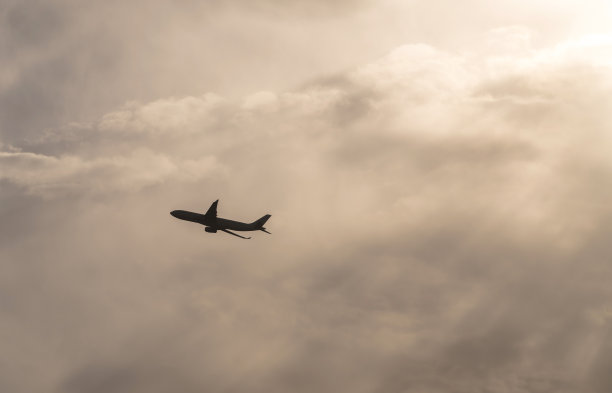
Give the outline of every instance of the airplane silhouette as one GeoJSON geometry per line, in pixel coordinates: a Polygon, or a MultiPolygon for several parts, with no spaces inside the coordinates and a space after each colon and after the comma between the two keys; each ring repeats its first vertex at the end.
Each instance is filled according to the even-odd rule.
{"type": "Polygon", "coordinates": [[[263,226],[271,216],[268,214],[251,223],[245,223],[217,217],[217,209],[218,199],[212,203],[205,215],[193,212],[181,210],[175,210],[170,213],[173,216],[179,219],[193,222],[205,225],[205,231],[211,233],[215,233],[219,230],[244,239],[250,239],[250,237],[245,237],[229,231],[229,229],[237,231],[251,231],[260,230],[270,234],[263,226]]]}

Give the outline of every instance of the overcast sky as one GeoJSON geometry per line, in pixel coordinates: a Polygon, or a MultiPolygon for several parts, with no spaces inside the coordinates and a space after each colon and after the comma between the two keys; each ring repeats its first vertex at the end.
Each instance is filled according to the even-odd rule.
{"type": "Polygon", "coordinates": [[[307,392],[556,393],[612,391],[612,242],[612,133],[612,3],[603,0],[461,1],[241,1],[0,1],[0,379],[0,391],[15,393],[307,392]],[[269,212],[268,234],[256,232],[248,242],[222,233],[208,234],[203,227],[172,218],[170,210],[204,211],[219,198],[219,216],[250,222],[269,212]]]}

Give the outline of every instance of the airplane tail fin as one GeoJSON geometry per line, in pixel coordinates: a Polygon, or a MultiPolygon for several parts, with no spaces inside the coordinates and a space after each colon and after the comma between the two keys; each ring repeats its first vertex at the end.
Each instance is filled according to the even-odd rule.
{"type": "Polygon", "coordinates": [[[259,229],[263,228],[263,226],[271,216],[272,215],[267,214],[254,222],[253,223],[257,229],[259,229]]]}

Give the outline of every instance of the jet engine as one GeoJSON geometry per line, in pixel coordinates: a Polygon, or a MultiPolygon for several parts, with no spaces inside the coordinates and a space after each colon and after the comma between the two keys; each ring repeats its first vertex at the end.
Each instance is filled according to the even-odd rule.
{"type": "Polygon", "coordinates": [[[205,227],[205,231],[211,233],[216,233],[217,231],[217,229],[209,227],[205,227]]]}

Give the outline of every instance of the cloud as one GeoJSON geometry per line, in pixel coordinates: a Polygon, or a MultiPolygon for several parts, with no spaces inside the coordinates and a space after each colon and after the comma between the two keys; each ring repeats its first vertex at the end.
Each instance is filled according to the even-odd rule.
{"type": "Polygon", "coordinates": [[[458,54],[425,44],[403,45],[375,62],[286,91],[261,91],[237,100],[210,94],[131,102],[94,120],[47,129],[45,134],[2,145],[0,156],[3,210],[18,234],[4,241],[0,257],[5,261],[0,276],[3,329],[16,337],[5,353],[39,377],[22,382],[9,366],[0,380],[14,391],[131,391],[325,391],[537,392],[591,390],[604,392],[609,383],[603,372],[611,359],[604,343],[609,331],[609,233],[612,217],[607,201],[611,197],[608,92],[612,75],[605,57],[608,39],[585,39],[541,49],[531,47],[529,29],[511,26],[490,33],[496,50],[483,54],[458,54]],[[175,207],[203,211],[213,199],[221,198],[220,215],[240,219],[271,212],[270,235],[245,242],[208,234],[167,215],[175,207]]]}
{"type": "Polygon", "coordinates": [[[0,19],[0,43],[4,60],[0,76],[0,111],[3,121],[0,131],[4,140],[15,144],[24,136],[37,136],[43,129],[59,127],[68,122],[88,120],[108,112],[129,100],[151,101],[174,94],[182,96],[207,91],[240,94],[255,88],[253,82],[258,86],[290,84],[302,79],[307,67],[293,66],[302,76],[285,80],[285,72],[275,65],[288,62],[273,47],[269,47],[270,40],[284,41],[278,45],[289,48],[287,34],[278,33],[287,29],[285,19],[290,18],[307,22],[328,18],[329,13],[340,15],[362,7],[362,1],[321,2],[286,1],[282,3],[231,1],[199,3],[187,0],[170,6],[165,2],[133,0],[120,3],[78,4],[68,0],[48,2],[36,0],[22,1],[2,0],[0,19]],[[246,49],[252,52],[252,59],[245,61],[246,49]],[[131,15],[141,15],[137,21],[131,15]]]}
{"type": "Polygon", "coordinates": [[[186,160],[176,163],[171,161],[166,157],[140,148],[128,156],[111,156],[89,160],[73,156],[56,157],[24,152],[0,152],[0,161],[4,169],[0,173],[0,179],[24,188],[26,192],[48,197],[63,195],[67,192],[102,194],[126,191],[138,191],[144,187],[157,184],[171,177],[194,181],[200,179],[215,170],[222,170],[215,165],[215,158],[211,156],[195,160],[186,160]]]}
{"type": "Polygon", "coordinates": [[[128,131],[135,132],[155,132],[192,133],[196,131],[193,127],[210,128],[211,124],[207,124],[217,115],[215,110],[221,106],[222,98],[209,94],[202,97],[187,97],[178,99],[174,98],[156,101],[142,105],[135,103],[129,104],[125,109],[104,115],[98,126],[102,132],[115,131],[124,132],[128,131]]]}

